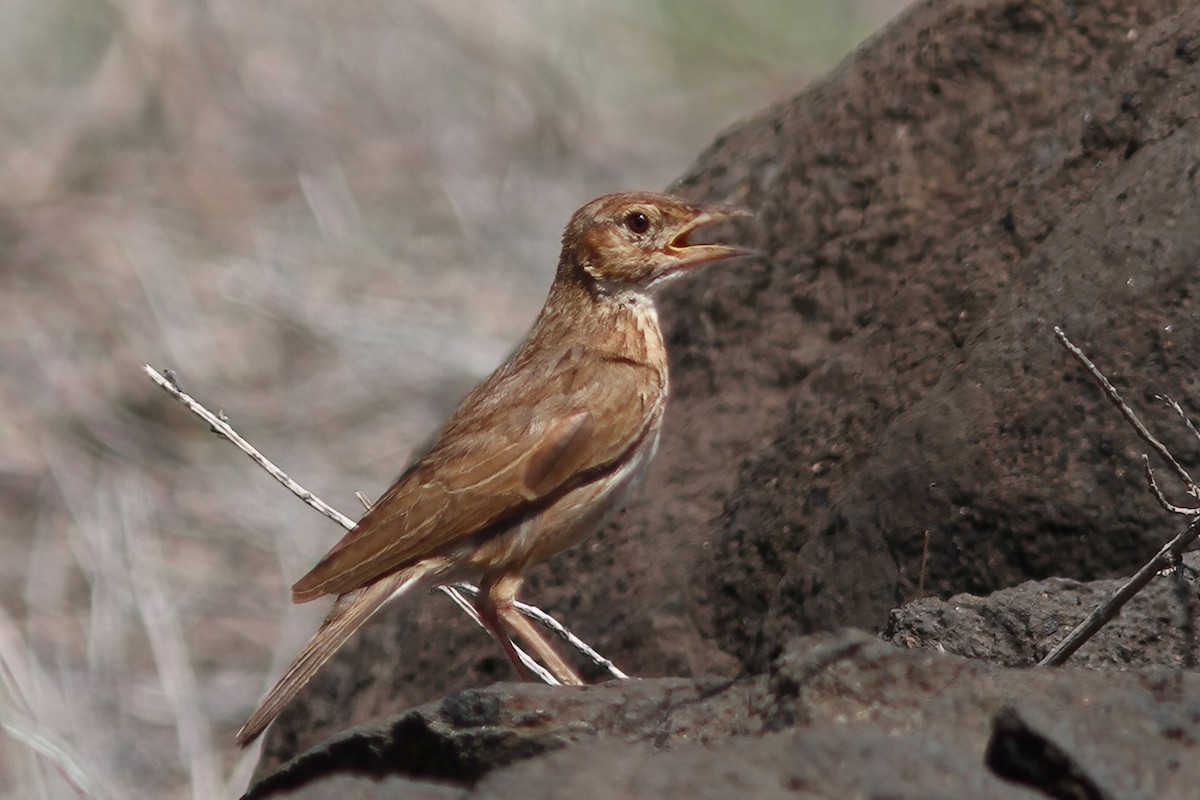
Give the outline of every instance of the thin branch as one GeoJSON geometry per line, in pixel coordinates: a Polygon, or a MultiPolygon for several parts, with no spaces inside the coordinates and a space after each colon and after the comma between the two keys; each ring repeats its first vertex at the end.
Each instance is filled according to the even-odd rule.
{"type": "MultiPolygon", "coordinates": [[[[1171,540],[1131,578],[1098,606],[1073,630],[1039,662],[1037,666],[1057,666],[1062,664],[1083,644],[1118,614],[1123,605],[1163,570],[1174,566],[1180,560],[1183,549],[1200,536],[1200,509],[1179,507],[1169,502],[1158,487],[1147,456],[1143,454],[1146,475],[1152,493],[1166,510],[1192,518],[1187,527],[1171,540]]],[[[1169,464],[1184,483],[1191,495],[1196,496],[1196,483],[1170,452],[1144,425],[1108,380],[1095,365],[1066,335],[1059,326],[1054,326],[1054,332],[1060,343],[1079,361],[1084,365],[1122,415],[1138,434],[1163,460],[1169,464]]],[[[1180,407],[1176,411],[1187,420],[1180,407]]]]}
{"type": "MultiPolygon", "coordinates": [[[[1191,418],[1187,416],[1180,404],[1172,398],[1166,395],[1159,395],[1155,398],[1162,401],[1170,407],[1179,417],[1198,444],[1200,444],[1200,434],[1191,418]]],[[[1193,483],[1188,488],[1189,493],[1195,498],[1200,499],[1200,487],[1193,483]]]]}
{"type": "Polygon", "coordinates": [[[1153,473],[1148,456],[1143,454],[1144,469],[1150,489],[1162,507],[1169,512],[1185,516],[1196,516],[1200,515],[1200,508],[1184,507],[1178,506],[1172,503],[1167,499],[1158,486],[1153,473]]]}
{"type": "MultiPolygon", "coordinates": [[[[608,671],[613,677],[624,680],[630,677],[614,665],[611,661],[600,654],[579,638],[554,618],[537,607],[515,600],[514,607],[526,616],[540,623],[598,666],[608,671]]],[[[478,588],[470,584],[464,583],[455,584],[455,588],[473,596],[478,595],[478,588]]]]}
{"type": "MultiPolygon", "coordinates": [[[[143,368],[153,381],[211,426],[213,430],[224,437],[308,505],[349,530],[353,529],[356,523],[330,506],[314,494],[297,483],[234,430],[225,419],[213,413],[181,389],[174,375],[168,369],[166,377],[147,364],[143,368]]],[[[533,606],[518,602],[516,606],[521,612],[548,627],[586,657],[606,669],[615,677],[624,679],[628,676],[546,613],[533,606]]],[[[484,627],[473,606],[462,597],[461,591],[474,596],[478,594],[478,588],[468,583],[460,583],[452,587],[440,585],[435,588],[449,597],[479,625],[484,627]]],[[[546,683],[557,684],[555,678],[518,647],[518,656],[527,667],[546,683]]],[[[355,492],[361,503],[369,509],[370,501],[360,492],[355,492]]]]}
{"type": "Polygon", "coordinates": [[[1068,350],[1088,371],[1105,392],[1110,401],[1116,406],[1126,420],[1149,447],[1173,469],[1177,475],[1191,491],[1196,485],[1190,475],[1171,453],[1144,425],[1108,380],[1088,357],[1073,343],[1068,338],[1059,326],[1054,326],[1054,333],[1064,348],[1068,350]]]}
{"type": "Polygon", "coordinates": [[[610,660],[601,655],[554,618],[539,608],[516,600],[514,606],[526,616],[538,622],[556,634],[564,641],[595,664],[604,669],[616,679],[626,680],[630,677],[621,670],[610,660]]]}
{"type": "Polygon", "coordinates": [[[1195,439],[1200,443],[1200,432],[1196,427],[1192,419],[1188,417],[1179,403],[1168,395],[1158,395],[1155,397],[1165,403],[1172,408],[1184,423],[1195,439]]]}
{"type": "Polygon", "coordinates": [[[176,381],[175,376],[168,371],[169,378],[164,376],[148,365],[142,366],[152,380],[195,414],[208,422],[214,431],[225,437],[256,463],[311,507],[341,525],[348,530],[353,528],[355,523],[294,481],[282,470],[264,456],[235,431],[224,419],[214,414],[182,390],[176,381]]]}
{"type": "MultiPolygon", "coordinates": [[[[437,588],[445,594],[479,626],[485,628],[475,606],[464,598],[461,591],[465,591],[473,596],[478,593],[478,588],[473,585],[464,583],[453,586],[438,586],[437,588]]],[[[549,685],[561,685],[559,681],[545,668],[523,650],[514,644],[515,650],[523,665],[537,676],[540,680],[549,685]]]]}
{"type": "Polygon", "coordinates": [[[1083,644],[1118,614],[1122,606],[1164,569],[1171,567],[1177,560],[1183,549],[1200,536],[1200,517],[1195,517],[1184,530],[1170,541],[1145,565],[1135,575],[1092,611],[1087,618],[1036,665],[1040,667],[1061,665],[1083,644]]]}

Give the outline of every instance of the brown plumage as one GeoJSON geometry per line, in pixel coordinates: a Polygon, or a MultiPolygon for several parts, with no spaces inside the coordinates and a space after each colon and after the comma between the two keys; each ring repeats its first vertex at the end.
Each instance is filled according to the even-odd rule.
{"type": "Polygon", "coordinates": [[[724,244],[691,244],[688,236],[701,227],[745,214],[735,211],[704,209],[664,194],[630,193],[602,196],[578,210],[566,228],[558,268],[545,305],[522,347],[462,401],[426,454],[413,464],[313,569],[292,587],[295,603],[335,594],[334,607],[310,642],[237,735],[240,745],[253,741],[331,655],[384,603],[417,585],[480,578],[482,586],[476,605],[484,622],[522,672],[508,635],[515,632],[562,683],[579,684],[581,680],[549,643],[512,605],[526,570],[595,530],[622,505],[656,450],[668,390],[666,353],[649,289],[689,268],[747,253],[724,244]]]}

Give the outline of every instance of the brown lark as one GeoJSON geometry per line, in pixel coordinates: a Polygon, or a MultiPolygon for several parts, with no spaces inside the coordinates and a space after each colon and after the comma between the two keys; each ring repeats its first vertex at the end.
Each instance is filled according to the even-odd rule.
{"type": "Polygon", "coordinates": [[[698,207],[670,195],[628,192],[600,197],[577,210],[564,231],[560,260],[546,303],[523,345],[464,399],[424,456],[406,470],[366,514],[292,590],[295,603],[335,595],[334,606],[316,634],[237,735],[240,745],[252,742],[332,654],[384,603],[420,585],[478,579],[482,583],[476,603],[481,619],[523,675],[509,636],[516,634],[562,683],[580,685],[581,679],[535,627],[512,606],[526,570],[599,528],[625,501],[656,451],[668,390],[667,357],[650,290],[696,266],[748,254],[745,250],[723,244],[696,244],[690,240],[699,228],[746,214],[742,212],[698,207]]]}

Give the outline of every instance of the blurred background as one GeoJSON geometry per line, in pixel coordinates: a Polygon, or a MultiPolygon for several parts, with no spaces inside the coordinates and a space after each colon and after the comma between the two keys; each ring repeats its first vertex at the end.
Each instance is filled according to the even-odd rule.
{"type": "Polygon", "coordinates": [[[561,229],[574,208],[607,190],[664,188],[724,127],[802,89],[899,10],[900,0],[388,0],[237,2],[233,0],[4,0],[0,42],[0,445],[0,727],[0,797],[197,798],[236,796],[245,786],[256,754],[235,749],[232,733],[324,615],[324,604],[290,607],[286,589],[340,534],[146,380],[141,363],[174,369],[183,388],[217,411],[299,481],[351,516],[359,514],[354,490],[376,497],[459,397],[509,353],[541,306],[555,263],[561,229]]]}

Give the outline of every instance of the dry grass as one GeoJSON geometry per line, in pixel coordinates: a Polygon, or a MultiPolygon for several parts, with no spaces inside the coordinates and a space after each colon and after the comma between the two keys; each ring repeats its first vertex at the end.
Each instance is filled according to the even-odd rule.
{"type": "Polygon", "coordinates": [[[245,786],[254,755],[235,752],[231,734],[270,680],[317,623],[321,608],[288,608],[285,588],[338,534],[161,394],[139,372],[143,362],[174,368],[188,391],[228,412],[243,433],[316,492],[352,513],[356,488],[376,496],[453,401],[504,356],[539,308],[555,259],[559,229],[572,209],[603,190],[665,186],[722,126],[796,90],[895,10],[890,2],[513,2],[203,2],[12,0],[0,36],[0,168],[5,204],[0,210],[0,355],[0,490],[5,556],[0,562],[0,747],[0,797],[233,797],[245,786]]]}

